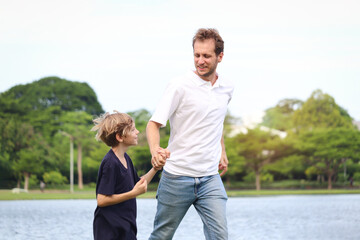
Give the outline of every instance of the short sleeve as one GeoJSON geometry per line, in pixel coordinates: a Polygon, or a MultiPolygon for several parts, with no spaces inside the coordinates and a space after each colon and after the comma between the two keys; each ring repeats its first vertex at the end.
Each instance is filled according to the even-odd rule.
{"type": "Polygon", "coordinates": [[[153,115],[150,120],[161,124],[161,127],[165,127],[167,122],[172,114],[175,112],[180,102],[180,90],[179,85],[177,81],[171,81],[166,88],[164,93],[153,115]]]}
{"type": "Polygon", "coordinates": [[[115,173],[115,166],[113,166],[108,162],[102,166],[100,174],[101,174],[99,181],[97,194],[98,193],[105,195],[111,195],[115,193],[116,176],[115,173]]]}

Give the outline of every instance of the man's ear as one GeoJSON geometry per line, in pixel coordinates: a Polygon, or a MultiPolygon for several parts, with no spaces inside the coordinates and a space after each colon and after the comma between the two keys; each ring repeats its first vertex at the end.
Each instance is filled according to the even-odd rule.
{"type": "Polygon", "coordinates": [[[217,57],[218,59],[218,63],[220,63],[222,61],[224,54],[222,51],[217,57]]]}

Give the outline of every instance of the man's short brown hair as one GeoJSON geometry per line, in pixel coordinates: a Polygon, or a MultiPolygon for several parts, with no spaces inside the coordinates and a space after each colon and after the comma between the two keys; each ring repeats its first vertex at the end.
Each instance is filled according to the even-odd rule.
{"type": "Polygon", "coordinates": [[[215,52],[217,56],[222,52],[224,51],[224,42],[219,33],[216,29],[212,28],[200,28],[197,32],[193,38],[193,46],[194,48],[194,44],[197,40],[202,41],[206,40],[207,39],[213,39],[215,42],[215,52]]]}

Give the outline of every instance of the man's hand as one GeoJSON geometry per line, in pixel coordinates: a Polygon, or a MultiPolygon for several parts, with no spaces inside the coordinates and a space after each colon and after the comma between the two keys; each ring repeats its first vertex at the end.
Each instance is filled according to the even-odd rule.
{"type": "Polygon", "coordinates": [[[155,170],[161,170],[164,165],[165,165],[166,161],[166,159],[170,157],[170,153],[168,149],[164,149],[160,147],[158,147],[158,149],[152,154],[152,158],[151,163],[155,170]]]}
{"type": "Polygon", "coordinates": [[[227,172],[228,168],[228,159],[226,153],[227,152],[223,152],[219,163],[219,168],[218,166],[220,172],[220,176],[222,176],[227,172]]]}

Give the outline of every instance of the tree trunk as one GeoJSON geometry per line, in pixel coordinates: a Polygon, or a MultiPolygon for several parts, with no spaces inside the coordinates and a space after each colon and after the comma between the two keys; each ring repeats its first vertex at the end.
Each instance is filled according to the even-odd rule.
{"type": "Polygon", "coordinates": [[[260,177],[260,172],[258,171],[255,172],[256,176],[256,189],[257,191],[261,190],[260,177]]]}
{"type": "Polygon", "coordinates": [[[77,160],[78,176],[78,187],[79,189],[83,189],[83,182],[82,165],[82,145],[80,144],[78,144],[78,156],[77,160]]]}
{"type": "Polygon", "coordinates": [[[328,176],[328,190],[331,190],[332,188],[332,176],[334,175],[329,173],[328,176]]]}
{"type": "Polygon", "coordinates": [[[24,190],[28,191],[29,185],[29,180],[30,174],[28,172],[24,172],[24,190]]]}
{"type": "Polygon", "coordinates": [[[230,187],[231,183],[230,178],[228,175],[226,179],[227,187],[230,187]]]}

